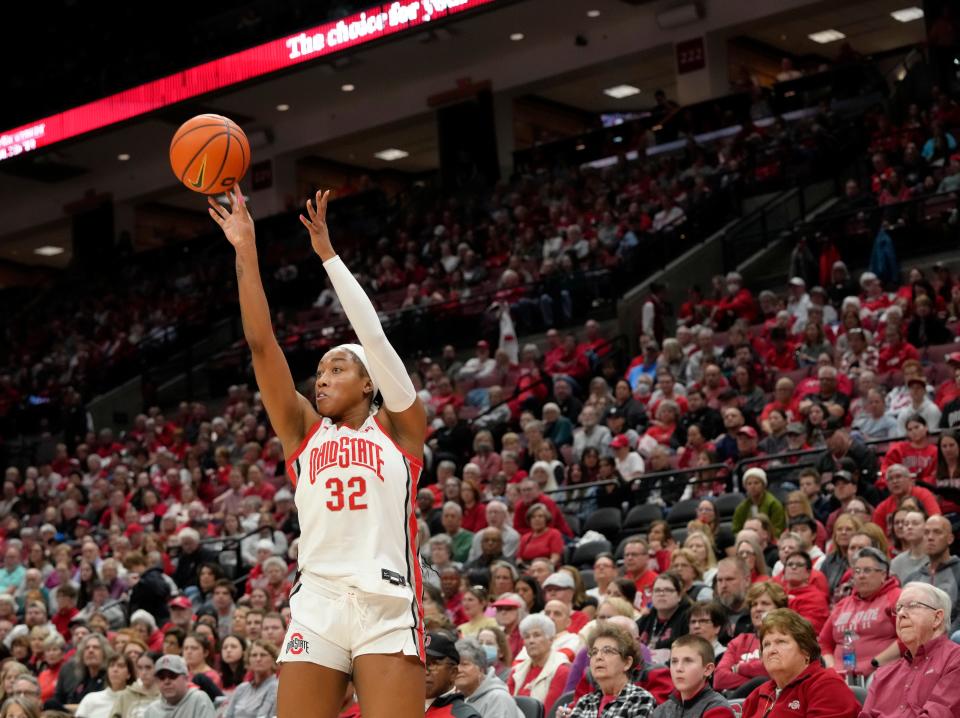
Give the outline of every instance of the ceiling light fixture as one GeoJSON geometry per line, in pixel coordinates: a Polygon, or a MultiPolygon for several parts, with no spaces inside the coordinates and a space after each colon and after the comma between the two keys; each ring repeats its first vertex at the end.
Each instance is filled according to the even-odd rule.
{"type": "Polygon", "coordinates": [[[525,37],[524,33],[518,32],[510,34],[509,39],[512,41],[517,42],[522,41],[525,37]]]}
{"type": "Polygon", "coordinates": [[[626,84],[622,84],[616,86],[610,87],[603,90],[604,94],[616,99],[621,99],[638,94],[642,91],[634,86],[626,84]]]}
{"type": "Polygon", "coordinates": [[[819,44],[826,44],[847,38],[845,34],[834,29],[828,29],[826,30],[814,33],[808,35],[809,39],[819,44]]]}
{"type": "Polygon", "coordinates": [[[341,90],[344,92],[351,92],[355,90],[355,85],[350,83],[346,83],[341,86],[341,90]]]}
{"type": "Polygon", "coordinates": [[[121,153],[116,157],[120,161],[125,161],[123,162],[130,160],[130,154],[126,153],[121,153]]]}
{"type": "Polygon", "coordinates": [[[63,247],[44,245],[46,246],[41,246],[34,249],[34,253],[41,256],[50,257],[59,255],[65,252],[63,247]]]}
{"type": "Polygon", "coordinates": [[[410,156],[408,152],[394,148],[389,148],[381,151],[376,152],[374,156],[385,161],[393,161],[410,156]]]}
{"type": "Polygon", "coordinates": [[[588,10],[586,14],[588,18],[596,18],[600,16],[600,11],[596,9],[590,9],[592,10],[588,10]]]}
{"type": "Polygon", "coordinates": [[[276,106],[276,110],[280,112],[285,112],[289,110],[291,105],[283,103],[276,106]]]}
{"type": "Polygon", "coordinates": [[[898,21],[904,23],[924,18],[924,12],[922,8],[914,6],[890,12],[891,16],[898,21]]]}

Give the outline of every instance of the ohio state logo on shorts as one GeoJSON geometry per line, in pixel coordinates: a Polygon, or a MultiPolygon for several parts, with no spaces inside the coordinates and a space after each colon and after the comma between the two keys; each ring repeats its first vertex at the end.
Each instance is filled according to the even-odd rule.
{"type": "Polygon", "coordinates": [[[287,652],[293,655],[299,655],[304,652],[309,653],[308,642],[303,639],[302,635],[298,633],[293,633],[286,647],[287,652]]]}

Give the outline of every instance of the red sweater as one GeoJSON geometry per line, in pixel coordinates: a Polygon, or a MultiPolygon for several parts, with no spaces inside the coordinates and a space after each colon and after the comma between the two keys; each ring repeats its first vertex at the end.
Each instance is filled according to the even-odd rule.
{"type": "MultiPolygon", "coordinates": [[[[883,530],[888,537],[892,536],[891,529],[892,527],[888,525],[890,518],[896,511],[899,501],[896,496],[891,495],[879,504],[874,511],[871,520],[883,530]]],[[[928,516],[937,515],[941,513],[939,505],[933,493],[924,488],[914,486],[911,490],[911,495],[918,500],[928,516]]]]}
{"type": "Polygon", "coordinates": [[[937,463],[937,449],[934,443],[921,448],[914,447],[909,441],[901,441],[891,445],[881,461],[881,471],[884,478],[888,467],[894,464],[902,464],[912,473],[915,479],[930,481],[935,476],[937,463]]]}
{"type": "Polygon", "coordinates": [[[905,361],[912,359],[917,361],[920,358],[918,350],[912,345],[906,342],[902,342],[896,345],[885,344],[881,346],[879,353],[878,370],[881,374],[901,369],[905,361]]]}
{"type": "Polygon", "coordinates": [[[714,688],[719,691],[736,689],[756,677],[768,675],[760,657],[760,641],[755,633],[745,633],[736,636],[731,640],[721,658],[714,676],[714,688]],[[739,666],[735,674],[732,669],[734,665],[739,666]]]}
{"type": "Polygon", "coordinates": [[[809,583],[807,585],[796,588],[787,589],[788,597],[788,607],[810,622],[815,633],[819,633],[830,614],[826,595],[813,585],[809,583]]]}
{"type": "Polygon", "coordinates": [[[471,509],[463,508],[462,528],[473,533],[475,533],[487,527],[486,513],[486,505],[477,501],[471,509]]]}
{"type": "Polygon", "coordinates": [[[860,712],[860,705],[851,690],[837,672],[822,667],[819,662],[813,662],[777,694],[777,684],[772,680],[762,685],[751,693],[743,705],[742,718],[796,718],[801,715],[807,718],[856,718],[860,712]]]}
{"type": "Polygon", "coordinates": [[[526,520],[526,513],[530,506],[537,503],[541,503],[550,511],[552,518],[551,527],[557,529],[564,535],[573,538],[573,533],[566,521],[562,512],[554,501],[542,493],[529,504],[522,500],[516,503],[513,527],[516,531],[522,535],[531,531],[531,529],[526,520]]]}

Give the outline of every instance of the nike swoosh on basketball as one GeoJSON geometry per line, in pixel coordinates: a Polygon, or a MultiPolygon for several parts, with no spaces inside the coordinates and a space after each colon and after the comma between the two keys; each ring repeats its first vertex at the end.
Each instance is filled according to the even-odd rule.
{"type": "Polygon", "coordinates": [[[199,188],[203,183],[207,158],[207,154],[204,154],[201,163],[196,179],[191,181],[192,186],[199,188]]]}

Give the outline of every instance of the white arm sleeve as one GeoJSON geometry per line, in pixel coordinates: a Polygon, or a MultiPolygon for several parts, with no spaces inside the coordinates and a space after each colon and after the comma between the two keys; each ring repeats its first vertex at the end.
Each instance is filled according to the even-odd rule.
{"type": "Polygon", "coordinates": [[[387,339],[372,303],[360,285],[337,255],[323,263],[345,313],[366,353],[373,379],[383,396],[385,408],[392,412],[400,412],[409,408],[417,398],[415,390],[402,360],[387,339]]]}

